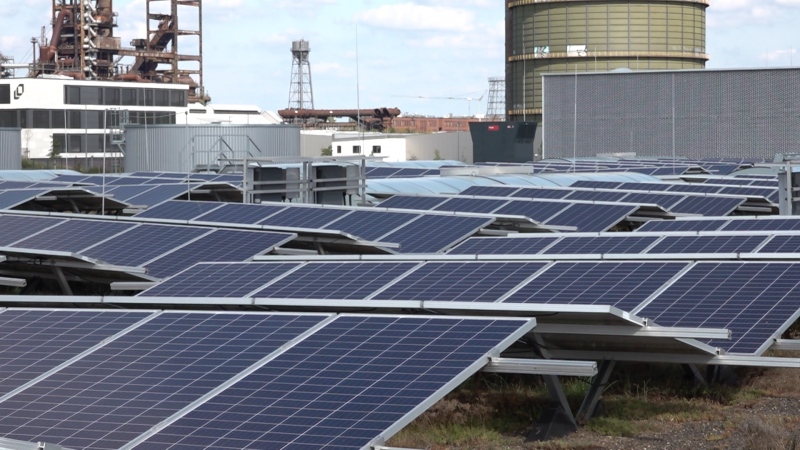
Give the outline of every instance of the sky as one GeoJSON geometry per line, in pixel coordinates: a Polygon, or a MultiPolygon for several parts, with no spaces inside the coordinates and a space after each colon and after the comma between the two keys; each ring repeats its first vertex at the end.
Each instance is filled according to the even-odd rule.
{"type": "MultiPolygon", "coordinates": [[[[431,115],[485,113],[489,77],[504,75],[504,0],[204,0],[204,32],[205,84],[214,104],[253,104],[264,110],[278,110],[288,107],[292,39],[310,40],[315,106],[321,109],[355,108],[360,101],[361,108],[398,107],[405,112],[431,115]],[[470,101],[414,99],[407,96],[474,98],[470,101]]],[[[795,29],[800,21],[800,0],[712,0],[708,11],[707,52],[712,55],[708,68],[726,68],[800,65],[800,33],[795,29]]],[[[0,53],[30,62],[31,52],[30,37],[39,35],[42,26],[50,22],[50,0],[0,1],[0,53]]],[[[145,35],[145,0],[114,0],[114,6],[119,15],[116,35],[121,37],[123,46],[145,35]]],[[[181,25],[192,26],[193,8],[181,8],[181,25]]],[[[196,52],[198,42],[187,36],[180,49],[188,53],[196,52]]]]}

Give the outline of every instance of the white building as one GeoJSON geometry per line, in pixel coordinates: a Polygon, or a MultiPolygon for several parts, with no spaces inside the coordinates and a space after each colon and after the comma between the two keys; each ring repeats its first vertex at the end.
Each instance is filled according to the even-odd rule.
{"type": "Polygon", "coordinates": [[[432,160],[436,159],[455,160],[469,163],[473,163],[473,146],[470,132],[435,133],[431,134],[363,133],[348,132],[350,133],[336,133],[332,140],[332,157],[341,156],[362,155],[380,157],[384,157],[386,162],[399,162],[413,160],[432,160]]]}
{"type": "Polygon", "coordinates": [[[209,105],[187,104],[188,86],[177,84],[144,83],[76,80],[60,76],[49,76],[45,78],[26,78],[0,79],[0,127],[22,128],[22,156],[31,159],[46,159],[54,144],[61,152],[60,158],[102,158],[104,146],[109,157],[121,156],[111,144],[111,133],[106,130],[117,128],[121,117],[134,124],[148,125],[159,124],[275,124],[274,114],[264,114],[255,106],[209,105]]]}

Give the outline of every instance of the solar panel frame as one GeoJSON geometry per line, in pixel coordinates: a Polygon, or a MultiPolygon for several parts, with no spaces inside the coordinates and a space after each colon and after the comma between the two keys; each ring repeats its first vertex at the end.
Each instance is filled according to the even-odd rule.
{"type": "MultiPolygon", "coordinates": [[[[592,191],[574,191],[568,196],[564,198],[568,200],[589,201],[614,202],[620,202],[628,196],[628,194],[624,192],[593,191],[592,191]]],[[[629,203],[635,203],[626,200],[625,201],[629,203]]]]}
{"type": "Polygon", "coordinates": [[[249,204],[227,203],[220,207],[195,218],[194,222],[221,223],[246,224],[255,225],[272,216],[284,210],[288,207],[284,205],[279,206],[270,204],[249,204]]]}
{"type": "Polygon", "coordinates": [[[666,236],[654,246],[645,252],[648,254],[671,254],[692,253],[696,254],[709,253],[751,253],[761,246],[766,240],[768,236],[734,235],[725,235],[721,236],[666,236]]]}
{"type": "Polygon", "coordinates": [[[572,203],[564,202],[530,201],[516,200],[508,203],[493,213],[497,215],[514,215],[527,217],[539,223],[545,223],[557,216],[572,206],[572,203]]]}
{"type": "Polygon", "coordinates": [[[471,186],[460,193],[460,195],[471,196],[503,197],[510,197],[520,189],[515,187],[495,186],[471,186]]]}
{"type": "Polygon", "coordinates": [[[757,250],[757,253],[763,254],[800,253],[800,236],[796,235],[791,236],[785,235],[775,235],[770,238],[768,242],[766,242],[764,246],[757,250]]]}
{"type": "Polygon", "coordinates": [[[43,189],[37,190],[9,190],[4,192],[0,191],[0,209],[10,209],[30,201],[41,195],[42,195],[50,191],[43,189]]]}
{"type": "Polygon", "coordinates": [[[436,197],[414,196],[395,195],[390,198],[381,202],[378,206],[382,208],[398,209],[421,210],[428,211],[432,210],[437,206],[445,202],[449,198],[445,197],[436,197]]]}
{"type": "Polygon", "coordinates": [[[99,221],[75,219],[71,219],[42,231],[26,239],[15,242],[9,247],[50,251],[76,253],[92,245],[97,244],[129,231],[139,224],[133,223],[106,221],[99,221]]]}
{"type": "Polygon", "coordinates": [[[162,203],[157,206],[152,207],[136,215],[137,218],[146,218],[181,221],[191,221],[199,217],[214,211],[224,206],[224,203],[216,202],[180,201],[173,200],[162,203]]]}
{"type": "Polygon", "coordinates": [[[374,240],[391,233],[406,224],[420,217],[418,214],[383,211],[354,211],[349,214],[333,222],[325,227],[327,229],[339,230],[360,238],[367,240],[374,240]]]}
{"type": "Polygon", "coordinates": [[[630,215],[637,211],[640,207],[633,205],[580,204],[576,204],[569,207],[544,223],[549,225],[576,226],[578,232],[602,232],[607,231],[626,219],[630,215]]]}
{"type": "Polygon", "coordinates": [[[488,218],[467,217],[443,215],[424,215],[419,218],[407,224],[395,231],[379,238],[381,242],[399,243],[401,247],[395,250],[399,253],[413,253],[424,254],[441,253],[476,233],[480,229],[494,222],[494,219],[488,218]]]}
{"type": "Polygon", "coordinates": [[[657,220],[649,221],[635,231],[638,232],[671,232],[700,231],[719,231],[732,220],[728,218],[716,220],[657,220]]]}
{"type": "Polygon", "coordinates": [[[0,247],[6,247],[18,242],[25,240],[37,234],[64,223],[66,219],[48,217],[4,215],[0,213],[0,247]]]}
{"type": "Polygon", "coordinates": [[[490,214],[507,205],[510,201],[503,199],[484,199],[472,198],[454,197],[449,199],[445,202],[436,206],[433,210],[438,211],[460,212],[471,213],[490,214]]]}
{"type": "Polygon", "coordinates": [[[710,217],[712,216],[723,217],[732,213],[747,201],[743,198],[706,197],[704,196],[687,196],[684,200],[672,206],[670,210],[675,213],[694,214],[710,217]]]}
{"type": "Polygon", "coordinates": [[[195,189],[200,185],[194,184],[173,184],[169,185],[163,185],[157,186],[153,189],[131,198],[127,200],[128,203],[139,206],[156,206],[164,202],[172,200],[183,195],[191,190],[195,189]]]}
{"type": "Polygon", "coordinates": [[[794,218],[765,218],[761,219],[733,219],[727,225],[722,228],[722,231],[800,231],[800,219],[794,218]]]}
{"type": "Polygon", "coordinates": [[[546,255],[614,254],[641,254],[657,242],[660,238],[656,236],[625,236],[615,237],[611,236],[575,237],[567,235],[565,237],[546,249],[540,253],[546,255]]]}
{"type": "Polygon", "coordinates": [[[314,229],[321,229],[335,221],[349,214],[351,210],[344,210],[329,208],[313,208],[307,207],[287,206],[286,208],[258,222],[258,224],[267,227],[297,228],[314,229]]]}
{"type": "Polygon", "coordinates": [[[532,188],[522,188],[511,194],[510,197],[517,198],[546,199],[564,199],[573,193],[573,191],[562,189],[532,188]]]}
{"type": "Polygon", "coordinates": [[[549,247],[562,238],[561,236],[549,237],[531,237],[522,238],[502,237],[475,237],[467,240],[450,250],[447,254],[456,255],[538,255],[544,250],[549,247]]]}
{"type": "Polygon", "coordinates": [[[195,227],[185,227],[151,224],[142,224],[126,232],[87,248],[80,250],[80,254],[92,258],[111,264],[130,267],[138,267],[163,255],[179,248],[203,236],[213,233],[213,230],[195,227]]]}

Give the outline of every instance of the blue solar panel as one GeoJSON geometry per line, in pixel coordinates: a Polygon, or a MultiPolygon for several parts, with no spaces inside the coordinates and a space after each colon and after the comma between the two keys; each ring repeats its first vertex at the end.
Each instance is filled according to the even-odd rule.
{"type": "Polygon", "coordinates": [[[418,263],[310,263],[273,284],[256,293],[254,297],[263,298],[286,299],[318,299],[359,300],[367,297],[393,280],[415,267],[418,263]]]}
{"type": "Polygon", "coordinates": [[[784,236],[778,235],[774,237],[762,248],[757,253],[800,253],[800,236],[784,236]]]}
{"type": "Polygon", "coordinates": [[[327,226],[326,229],[339,230],[346,232],[354,236],[367,240],[375,240],[387,234],[413,220],[420,216],[413,214],[388,212],[380,211],[355,211],[327,226]]]}
{"type": "Polygon", "coordinates": [[[330,223],[345,216],[351,212],[348,210],[301,207],[291,206],[259,222],[260,225],[278,227],[317,229],[323,228],[330,223]]]}
{"type": "Polygon", "coordinates": [[[751,186],[766,187],[771,187],[776,189],[780,186],[777,180],[773,181],[765,180],[755,180],[750,183],[751,186]]]}
{"type": "Polygon", "coordinates": [[[369,178],[387,178],[400,171],[401,169],[397,168],[380,167],[376,168],[369,168],[367,173],[369,178]]]}
{"type": "Polygon", "coordinates": [[[682,201],[685,197],[684,195],[672,194],[634,193],[626,195],[622,201],[627,203],[646,204],[655,204],[669,210],[675,203],[682,201]]]}
{"type": "Polygon", "coordinates": [[[230,203],[224,205],[220,208],[203,215],[195,218],[194,221],[205,222],[211,222],[241,224],[256,224],[286,208],[286,206],[279,206],[255,204],[242,204],[230,203]]]}
{"type": "Polygon", "coordinates": [[[686,214],[696,214],[710,217],[714,216],[725,217],[733,212],[746,201],[744,198],[729,198],[715,197],[693,196],[688,196],[682,201],[674,205],[670,209],[672,212],[686,214]]]}
{"type": "Polygon", "coordinates": [[[694,231],[717,231],[730,221],[728,218],[721,220],[671,220],[667,221],[657,220],[647,222],[643,226],[636,230],[638,232],[671,232],[694,231]]]}
{"type": "Polygon", "coordinates": [[[720,192],[722,194],[743,196],[746,197],[752,197],[756,196],[771,199],[778,195],[777,189],[764,188],[760,187],[723,187],[720,192]]]}
{"type": "Polygon", "coordinates": [[[140,206],[154,206],[169,200],[172,200],[186,194],[188,190],[195,188],[187,184],[176,184],[174,185],[168,185],[156,186],[156,188],[139,195],[126,200],[129,204],[140,206]]]}
{"type": "Polygon", "coordinates": [[[491,186],[472,186],[461,192],[460,195],[480,196],[503,197],[509,197],[520,188],[513,187],[491,186]]]}
{"type": "Polygon", "coordinates": [[[15,191],[10,191],[0,192],[0,209],[9,209],[34,199],[38,196],[48,192],[48,190],[17,190],[15,191]]]}
{"type": "Polygon", "coordinates": [[[668,236],[647,252],[649,254],[692,253],[750,253],[763,243],[768,236],[752,236],[740,235],[738,236],[668,236]]]}
{"type": "Polygon", "coordinates": [[[632,191],[668,191],[674,185],[666,183],[623,183],[614,189],[632,191]]]}
{"type": "Polygon", "coordinates": [[[63,223],[22,241],[16,243],[12,246],[18,248],[66,252],[77,252],[133,228],[136,224],[106,221],[74,220],[69,220],[63,223]]]}
{"type": "Polygon", "coordinates": [[[444,263],[429,263],[395,283],[374,298],[380,300],[454,301],[459,302],[495,302],[546,265],[546,263],[480,262],[446,262],[444,263]]]}
{"type": "Polygon", "coordinates": [[[89,177],[86,175],[61,175],[51,180],[56,182],[73,183],[77,183],[89,177]]]}
{"type": "Polygon", "coordinates": [[[753,180],[739,179],[704,179],[704,184],[724,185],[729,186],[747,186],[751,184],[753,180]]]}
{"type": "Polygon", "coordinates": [[[503,200],[463,198],[451,198],[450,200],[434,208],[434,210],[441,211],[463,212],[472,213],[480,213],[489,214],[507,204],[509,200],[503,200]]]}
{"type": "Polygon", "coordinates": [[[150,218],[170,220],[190,221],[220,207],[224,203],[187,201],[170,201],[149,209],[136,215],[137,218],[150,218]]]}
{"type": "Polygon", "coordinates": [[[550,189],[528,188],[524,188],[511,195],[511,197],[520,198],[545,199],[563,199],[573,193],[573,191],[562,189],[550,189]]]}
{"type": "Polygon", "coordinates": [[[0,215],[0,246],[8,246],[15,242],[26,238],[34,234],[64,222],[66,220],[44,217],[30,217],[22,216],[0,215]]]}
{"type": "Polygon", "coordinates": [[[448,252],[448,254],[467,255],[530,255],[539,254],[540,252],[560,238],[561,237],[527,237],[523,238],[471,238],[448,252]]]}
{"type": "Polygon", "coordinates": [[[381,239],[382,242],[397,243],[402,246],[396,250],[400,253],[418,253],[423,254],[436,253],[446,250],[493,222],[493,219],[431,215],[425,215],[381,239]]]}
{"type": "Polygon", "coordinates": [[[496,211],[494,214],[501,215],[511,215],[524,216],[538,222],[545,222],[569,207],[571,203],[563,202],[524,201],[512,201],[512,202],[496,211]]]}
{"type": "Polygon", "coordinates": [[[276,278],[299,266],[299,263],[256,264],[252,263],[218,263],[214,264],[199,264],[173,277],[138,295],[140,297],[162,297],[221,298],[239,298],[257,290],[276,278]]]}
{"type": "MultiPolygon", "coordinates": [[[[106,190],[106,194],[112,194],[114,199],[127,202],[132,198],[145,193],[155,188],[154,186],[122,186],[111,189],[107,186],[106,190]]],[[[95,192],[102,193],[102,187],[89,189],[95,192]]]]}
{"type": "Polygon", "coordinates": [[[275,247],[291,239],[292,235],[275,233],[226,230],[217,230],[146,265],[149,274],[158,278],[165,278],[175,274],[199,262],[241,262],[250,260],[255,256],[271,251],[275,247]]]}
{"type": "Polygon", "coordinates": [[[669,189],[670,192],[698,193],[718,193],[722,188],[718,186],[711,186],[700,184],[673,184],[669,189]]]}
{"type": "Polygon", "coordinates": [[[732,330],[732,340],[710,340],[711,345],[722,348],[732,353],[759,354],[772,345],[772,337],[789,327],[788,323],[800,309],[800,264],[768,263],[722,263],[700,262],[651,302],[637,316],[654,320],[657,325],[675,327],[720,328],[732,330]]]}
{"type": "Polygon", "coordinates": [[[81,251],[82,255],[111,264],[130,267],[136,267],[167,253],[203,235],[211,232],[211,230],[201,228],[152,225],[142,225],[93,247],[81,251]]]}
{"type": "Polygon", "coordinates": [[[579,204],[570,207],[553,218],[547,221],[547,224],[554,225],[575,226],[579,232],[600,232],[607,231],[619,223],[638,210],[638,206],[579,204]]]}
{"type": "Polygon", "coordinates": [[[24,189],[27,189],[39,182],[21,181],[6,181],[0,180],[0,190],[24,189]]]}
{"type": "Polygon", "coordinates": [[[426,197],[408,196],[396,195],[384,201],[377,205],[384,208],[421,210],[433,210],[438,205],[449,199],[445,197],[426,197]]]}
{"type": "Polygon", "coordinates": [[[0,313],[0,395],[5,395],[21,386],[140,321],[151,314],[146,312],[105,311],[85,310],[30,310],[12,309],[0,313]]]}
{"type": "Polygon", "coordinates": [[[726,231],[800,231],[800,219],[796,218],[788,218],[784,219],[776,218],[765,218],[756,220],[733,220],[721,230],[726,231]]]}
{"type": "Polygon", "coordinates": [[[502,303],[514,303],[601,305],[614,306],[624,311],[630,312],[659,289],[682,270],[687,267],[688,263],[647,262],[643,263],[623,262],[600,262],[596,263],[580,262],[559,262],[547,270],[502,303]]]}
{"type": "Polygon", "coordinates": [[[641,253],[660,238],[653,236],[642,237],[638,236],[610,237],[603,236],[585,237],[573,237],[567,236],[551,247],[542,254],[637,254],[641,253]]]}
{"type": "Polygon", "coordinates": [[[160,176],[164,174],[165,173],[159,172],[136,172],[130,175],[131,177],[150,178],[155,178],[160,176]]]}
{"type": "MultiPolygon", "coordinates": [[[[593,191],[575,191],[565,198],[569,200],[592,201],[614,202],[618,202],[627,196],[627,193],[621,192],[593,191]]],[[[625,201],[630,203],[627,199],[625,201]]]]}
{"type": "Polygon", "coordinates": [[[119,177],[111,181],[107,181],[106,185],[109,186],[136,185],[140,185],[150,180],[150,178],[126,177],[119,177]]]}
{"type": "Polygon", "coordinates": [[[348,450],[366,448],[380,436],[390,438],[389,428],[424,402],[436,402],[449,388],[476,371],[476,363],[495,347],[502,345],[525,324],[514,320],[372,317],[340,317],[335,321],[144,442],[142,448],[157,450],[171,448],[194,449],[212,448],[217,449],[315,449],[348,450]]]}
{"type": "Polygon", "coordinates": [[[324,320],[327,316],[315,315],[165,313],[25,391],[0,404],[0,435],[26,441],[45,441],[82,449],[116,449],[125,445],[165,419],[277,350],[324,320]]]}

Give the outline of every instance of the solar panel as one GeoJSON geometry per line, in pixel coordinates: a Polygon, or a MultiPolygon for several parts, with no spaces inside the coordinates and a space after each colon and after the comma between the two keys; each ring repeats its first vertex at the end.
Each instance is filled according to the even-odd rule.
{"type": "Polygon", "coordinates": [[[155,188],[125,201],[133,205],[144,206],[154,206],[169,200],[172,200],[185,194],[191,189],[193,189],[192,185],[184,184],[177,184],[173,185],[166,185],[156,186],[155,188]]]}
{"type": "Polygon", "coordinates": [[[44,217],[30,217],[22,216],[0,215],[0,246],[7,246],[22,239],[64,222],[66,220],[44,217]]]}
{"type": "Polygon", "coordinates": [[[86,175],[60,175],[50,181],[58,182],[71,183],[77,183],[89,177],[86,175]]]}
{"type": "Polygon", "coordinates": [[[343,231],[366,240],[374,240],[389,233],[420,216],[413,214],[388,212],[380,211],[354,211],[324,228],[343,231]]]}
{"type": "Polygon", "coordinates": [[[149,316],[148,312],[102,311],[88,310],[51,310],[39,309],[33,310],[11,309],[0,313],[0,395],[5,395],[62,364],[149,316]]]}
{"type": "Polygon", "coordinates": [[[393,280],[415,267],[418,263],[309,263],[296,271],[268,286],[256,293],[254,297],[261,298],[288,299],[316,299],[357,300],[364,299],[393,280]]]}
{"type": "Polygon", "coordinates": [[[545,199],[563,199],[570,195],[573,191],[561,189],[548,189],[528,188],[524,188],[511,195],[511,197],[520,198],[545,199]]]}
{"type": "Polygon", "coordinates": [[[626,195],[622,201],[627,203],[644,204],[655,204],[669,210],[673,205],[683,200],[687,196],[674,194],[633,193],[626,195]]]}
{"type": "Polygon", "coordinates": [[[786,236],[778,235],[774,237],[762,248],[757,253],[800,253],[800,236],[786,236]]]}
{"type": "Polygon", "coordinates": [[[523,322],[512,320],[439,318],[341,317],[220,394],[145,441],[141,448],[155,449],[168,448],[199,449],[203,448],[316,449],[367,449],[379,436],[389,439],[396,431],[396,423],[410,414],[412,418],[437,401],[449,390],[478,370],[479,363],[494,347],[505,348],[510,335],[518,335],[523,322]]]}
{"type": "Polygon", "coordinates": [[[502,303],[523,303],[585,305],[603,305],[614,306],[624,311],[630,312],[659,289],[689,264],[681,262],[645,262],[641,263],[625,262],[559,262],[534,279],[508,298],[502,303]]]}
{"type": "Polygon", "coordinates": [[[480,213],[489,214],[507,204],[508,200],[479,199],[467,198],[452,198],[445,202],[435,207],[434,210],[441,211],[463,212],[472,213],[480,213]]]}
{"type": "Polygon", "coordinates": [[[666,183],[623,183],[618,186],[615,189],[630,191],[668,191],[674,185],[666,183]]]}
{"type": "Polygon", "coordinates": [[[761,197],[772,198],[777,195],[777,189],[764,188],[760,187],[723,187],[720,192],[721,194],[745,196],[750,197],[756,196],[761,197]]]}
{"type": "Polygon", "coordinates": [[[705,185],[706,184],[724,185],[737,186],[747,186],[751,184],[753,180],[739,179],[708,179],[704,180],[705,185]]]}
{"type": "Polygon", "coordinates": [[[106,221],[72,220],[68,221],[46,230],[36,235],[12,245],[11,247],[76,253],[83,249],[131,229],[136,224],[106,221]]]}
{"type": "Polygon", "coordinates": [[[671,232],[694,231],[717,231],[730,221],[728,218],[721,220],[656,220],[648,222],[635,231],[639,232],[671,232]]]}
{"type": "Polygon", "coordinates": [[[551,247],[542,254],[639,254],[656,242],[660,238],[653,236],[644,237],[640,236],[608,237],[604,236],[584,237],[573,237],[567,236],[551,247]]]}
{"type": "Polygon", "coordinates": [[[267,226],[297,228],[318,229],[322,228],[334,221],[341,218],[350,213],[350,210],[319,208],[297,207],[291,206],[261,221],[259,224],[267,226]]]}
{"type": "Polygon", "coordinates": [[[154,225],[144,224],[93,247],[79,251],[82,255],[111,264],[130,267],[137,267],[177,248],[203,235],[211,232],[211,230],[200,228],[154,225]]]}
{"type": "Polygon", "coordinates": [[[600,232],[607,231],[619,223],[638,210],[638,206],[578,204],[580,205],[573,205],[548,221],[547,224],[554,225],[575,226],[581,232],[600,232]]]}
{"type": "Polygon", "coordinates": [[[242,224],[256,224],[286,208],[287,206],[246,204],[228,203],[217,209],[195,218],[194,220],[200,222],[212,222],[242,224]]]}
{"type": "Polygon", "coordinates": [[[186,201],[170,201],[156,206],[136,215],[137,218],[151,218],[171,220],[189,221],[218,208],[224,203],[208,202],[186,201]]]}
{"type": "Polygon", "coordinates": [[[105,184],[108,186],[112,186],[133,185],[139,185],[143,184],[151,178],[126,177],[119,177],[105,184]]]}
{"type": "Polygon", "coordinates": [[[732,220],[729,224],[722,228],[723,231],[800,231],[800,219],[796,218],[788,218],[784,219],[772,218],[763,218],[765,219],[751,220],[732,220]]]}
{"type": "Polygon", "coordinates": [[[750,183],[751,186],[767,187],[778,188],[779,184],[777,180],[773,181],[765,180],[755,180],[750,183]]]}
{"type": "Polygon", "coordinates": [[[0,435],[32,442],[46,441],[80,449],[114,449],[122,447],[159,423],[277,350],[324,320],[327,315],[165,313],[23,392],[0,404],[0,435]]]}
{"type": "Polygon", "coordinates": [[[671,192],[699,193],[718,193],[722,188],[718,186],[711,186],[699,184],[673,184],[668,190],[671,192]]]}
{"type": "MultiPolygon", "coordinates": [[[[145,193],[155,188],[154,186],[148,185],[141,186],[137,185],[138,186],[125,186],[115,187],[112,189],[106,188],[106,194],[113,194],[114,199],[127,202],[132,198],[145,193]]],[[[90,190],[95,192],[102,193],[102,187],[98,187],[90,190]]]]}
{"type": "Polygon", "coordinates": [[[514,187],[490,186],[472,186],[461,192],[460,195],[479,196],[504,197],[509,197],[519,189],[514,187]]]}
{"type": "Polygon", "coordinates": [[[511,215],[524,216],[538,222],[545,222],[566,209],[571,205],[565,202],[551,202],[529,201],[512,201],[498,210],[493,214],[502,215],[511,215]]]}
{"type": "Polygon", "coordinates": [[[800,264],[768,263],[724,263],[700,262],[639,312],[640,317],[652,319],[660,326],[717,328],[728,329],[732,331],[732,340],[713,340],[708,343],[732,353],[759,354],[772,345],[772,337],[789,326],[788,322],[800,309],[800,264]]]}
{"type": "Polygon", "coordinates": [[[377,300],[454,301],[461,302],[494,302],[548,264],[544,263],[486,262],[446,262],[444,263],[429,263],[393,284],[373,298],[377,300]]]}
{"type": "Polygon", "coordinates": [[[723,217],[728,215],[733,212],[746,201],[744,198],[725,198],[717,197],[689,196],[679,203],[672,206],[670,210],[675,213],[692,214],[707,216],[718,216],[723,217]]]}
{"type": "Polygon", "coordinates": [[[397,243],[402,246],[396,250],[400,253],[418,253],[423,254],[436,253],[446,250],[494,221],[493,219],[431,215],[425,215],[396,231],[381,238],[382,242],[397,243]]]}
{"type": "Polygon", "coordinates": [[[373,169],[368,168],[368,173],[369,178],[387,178],[400,171],[400,168],[379,167],[377,168],[371,168],[373,169]]]}
{"type": "Polygon", "coordinates": [[[448,254],[465,255],[534,255],[539,253],[561,237],[526,237],[524,238],[471,238],[449,251],[448,254]]]}
{"type": "Polygon", "coordinates": [[[199,262],[241,262],[249,260],[256,256],[270,251],[275,247],[291,239],[293,235],[276,233],[229,230],[215,230],[214,232],[184,246],[175,251],[146,264],[149,274],[158,278],[165,278],[175,274],[199,262]]]}
{"type": "Polygon", "coordinates": [[[569,200],[596,201],[615,202],[619,202],[628,195],[625,193],[601,191],[575,191],[565,198],[569,200]]]}
{"type": "Polygon", "coordinates": [[[0,209],[9,209],[34,199],[38,196],[48,192],[48,190],[18,190],[16,191],[10,191],[0,192],[0,209]]]}
{"type": "Polygon", "coordinates": [[[239,298],[257,290],[277,277],[282,275],[295,268],[299,267],[299,263],[256,264],[252,263],[219,263],[215,264],[199,264],[177,275],[138,295],[138,297],[180,297],[203,298],[239,298]]]}
{"type": "Polygon", "coordinates": [[[433,210],[438,205],[446,201],[449,198],[443,197],[421,197],[396,195],[380,203],[379,206],[383,208],[403,209],[422,210],[433,210]]]}
{"type": "Polygon", "coordinates": [[[742,235],[738,236],[668,236],[647,252],[649,254],[692,253],[749,253],[753,251],[766,240],[767,236],[749,236],[742,235]]]}

